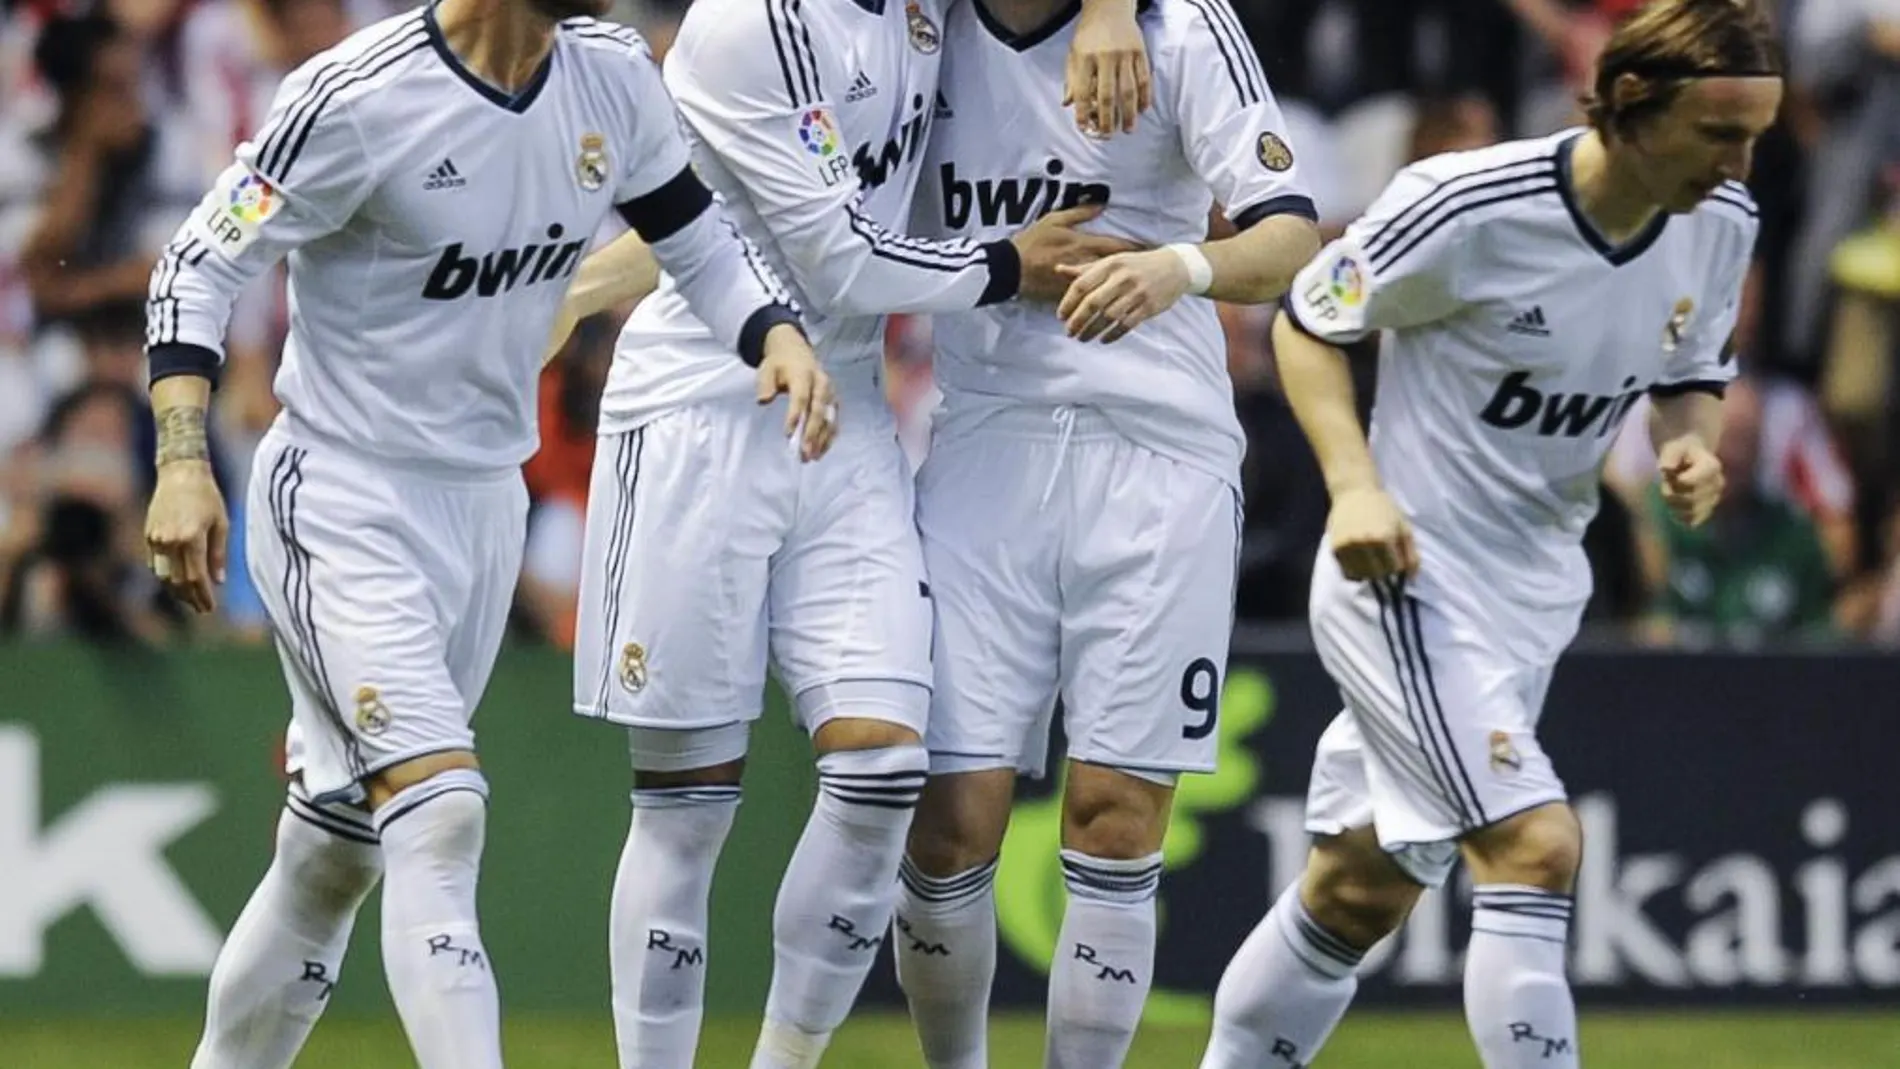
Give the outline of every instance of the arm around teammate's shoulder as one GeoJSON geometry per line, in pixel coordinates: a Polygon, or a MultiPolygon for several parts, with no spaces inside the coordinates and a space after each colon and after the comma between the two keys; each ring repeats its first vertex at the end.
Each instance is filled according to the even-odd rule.
{"type": "Polygon", "coordinates": [[[894,231],[864,209],[861,184],[880,182],[891,150],[902,156],[921,153],[927,115],[917,115],[895,133],[891,146],[868,145],[861,154],[853,149],[829,93],[847,82],[840,63],[820,50],[829,39],[797,5],[752,3],[696,6],[683,22],[666,67],[667,87],[696,135],[740,187],[776,247],[799,294],[815,313],[834,316],[965,310],[1017,296],[1022,261],[1011,243],[921,239],[894,231]]]}

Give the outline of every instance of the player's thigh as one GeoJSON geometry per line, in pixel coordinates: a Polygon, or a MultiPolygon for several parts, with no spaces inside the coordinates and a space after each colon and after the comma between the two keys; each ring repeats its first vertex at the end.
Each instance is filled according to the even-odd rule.
{"type": "Polygon", "coordinates": [[[364,778],[421,755],[473,748],[469,708],[449,671],[445,640],[455,622],[444,609],[466,596],[428,554],[420,553],[399,488],[362,465],[269,438],[261,449],[250,495],[250,569],[266,608],[290,690],[299,746],[291,758],[313,800],[357,796],[364,778]]]}
{"type": "Polygon", "coordinates": [[[1062,684],[1071,757],[1118,768],[1164,772],[1213,772],[1218,748],[1218,708],[1230,640],[1240,525],[1238,496],[1226,482],[1206,473],[1130,445],[1083,451],[1070,459],[1078,477],[1069,506],[1074,535],[1063,567],[1062,684]]]}
{"type": "Polygon", "coordinates": [[[1325,554],[1316,567],[1313,626],[1317,650],[1345,697],[1363,743],[1366,777],[1380,835],[1388,847],[1449,842],[1518,812],[1564,798],[1564,790],[1534,734],[1536,712],[1525,707],[1525,668],[1505,657],[1472,628],[1417,600],[1399,582],[1355,583],[1345,580],[1325,554]]]}
{"type": "Polygon", "coordinates": [[[1383,860],[1417,888],[1442,886],[1459,857],[1456,845],[1446,842],[1395,844],[1390,850],[1380,845],[1376,829],[1376,813],[1365,747],[1355,715],[1343,710],[1328,726],[1317,745],[1307,795],[1305,828],[1315,841],[1314,856],[1309,859],[1307,899],[1310,906],[1336,906],[1350,913],[1352,904],[1338,886],[1363,866],[1376,873],[1387,871],[1362,858],[1365,843],[1384,855],[1383,860]]]}
{"type": "Polygon", "coordinates": [[[761,706],[766,664],[766,590],[769,560],[781,538],[792,506],[781,456],[760,446],[751,413],[729,405],[681,409],[632,432],[600,437],[593,467],[584,540],[575,653],[574,710],[582,715],[660,729],[691,729],[756,719],[761,706]]]}
{"type": "Polygon", "coordinates": [[[471,710],[479,705],[493,671],[506,632],[518,585],[525,548],[528,497],[525,485],[518,477],[501,483],[469,488],[451,503],[453,514],[447,518],[468,533],[465,555],[467,595],[448,642],[448,662],[451,675],[471,710]]]}
{"type": "Polygon", "coordinates": [[[954,438],[937,437],[917,479],[917,521],[930,578],[936,625],[933,642],[934,689],[927,741],[935,774],[1006,769],[1041,775],[1044,770],[1058,675],[1060,607],[1056,565],[1061,535],[1039,507],[1040,486],[1030,474],[1053,462],[1052,444],[978,433],[954,438]]]}
{"type": "MultiPolygon", "coordinates": [[[[770,564],[768,611],[772,660],[787,690],[795,697],[820,686],[851,681],[873,681],[928,690],[932,683],[930,656],[932,626],[931,590],[916,529],[908,466],[895,439],[863,438],[834,447],[822,463],[805,466],[797,519],[770,564]]],[[[921,736],[928,704],[926,700],[890,715],[921,736]]],[[[816,732],[822,724],[805,723],[806,730],[816,732]]]]}

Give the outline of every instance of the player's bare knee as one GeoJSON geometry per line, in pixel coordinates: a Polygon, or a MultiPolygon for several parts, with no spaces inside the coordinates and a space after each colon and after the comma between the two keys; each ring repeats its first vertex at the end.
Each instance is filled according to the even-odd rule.
{"type": "Polygon", "coordinates": [[[827,721],[813,735],[813,749],[820,754],[913,745],[921,745],[922,739],[917,731],[902,724],[867,718],[840,718],[827,721]]]}
{"type": "Polygon", "coordinates": [[[1301,901],[1315,922],[1358,948],[1368,949],[1402,925],[1423,892],[1384,852],[1366,828],[1340,835],[1317,838],[1301,884],[1301,901]]]}
{"type": "Polygon", "coordinates": [[[742,780],[745,763],[743,759],[726,762],[705,768],[672,771],[634,770],[634,789],[644,791],[700,786],[737,786],[742,780]]]}
{"type": "Polygon", "coordinates": [[[1095,857],[1126,860],[1145,857],[1161,849],[1172,802],[1173,788],[1115,769],[1077,762],[1072,764],[1064,802],[1063,846],[1095,857]]]}
{"type": "Polygon", "coordinates": [[[454,770],[479,770],[479,762],[473,751],[446,751],[421,756],[393,765],[366,778],[363,784],[371,812],[379,811],[394,796],[419,784],[454,770]]]}
{"type": "Polygon", "coordinates": [[[1013,768],[932,776],[925,787],[909,832],[907,854],[913,865],[930,877],[948,877],[982,866],[997,856],[1008,824],[1015,779],[1013,768]]]}
{"type": "Polygon", "coordinates": [[[922,731],[928,720],[931,692],[926,686],[895,680],[847,679],[804,688],[793,698],[799,719],[811,734],[814,750],[821,755],[846,752],[922,746],[922,731]]]}
{"type": "Polygon", "coordinates": [[[1580,824],[1568,804],[1554,803],[1522,813],[1472,834],[1465,840],[1464,851],[1478,883],[1505,883],[1526,885],[1566,893],[1572,889],[1582,856],[1582,833],[1580,824]]]}

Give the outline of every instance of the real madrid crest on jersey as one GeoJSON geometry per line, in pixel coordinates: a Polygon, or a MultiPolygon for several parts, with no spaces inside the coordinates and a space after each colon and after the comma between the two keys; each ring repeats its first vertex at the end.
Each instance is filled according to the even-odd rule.
{"type": "Polygon", "coordinates": [[[580,143],[580,152],[576,161],[576,177],[581,187],[588,192],[599,191],[608,179],[608,158],[606,154],[604,137],[596,133],[589,133],[582,136],[580,143]]]}
{"type": "Polygon", "coordinates": [[[1691,298],[1685,297],[1677,301],[1673,309],[1671,318],[1665,327],[1663,345],[1665,353],[1674,354],[1679,347],[1686,332],[1695,307],[1695,302],[1691,298]]]}
{"type": "Polygon", "coordinates": [[[1260,134],[1256,146],[1256,156],[1261,165],[1270,171],[1278,173],[1287,171],[1293,166],[1294,160],[1293,152],[1285,140],[1275,133],[1270,131],[1260,134]]]}
{"type": "Polygon", "coordinates": [[[918,3],[913,0],[906,5],[906,11],[909,39],[914,49],[926,54],[935,54],[941,45],[941,36],[938,28],[922,10],[918,3]]]}

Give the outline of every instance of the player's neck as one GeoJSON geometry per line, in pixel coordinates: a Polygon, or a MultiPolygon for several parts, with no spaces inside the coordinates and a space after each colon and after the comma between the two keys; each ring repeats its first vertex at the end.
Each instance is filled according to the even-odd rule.
{"type": "Polygon", "coordinates": [[[500,90],[512,92],[528,85],[553,46],[554,22],[521,0],[440,0],[434,12],[444,40],[468,70],[500,90]]]}
{"type": "Polygon", "coordinates": [[[1644,188],[1631,168],[1608,149],[1597,130],[1589,130],[1578,139],[1570,158],[1570,180],[1579,207],[1601,235],[1612,243],[1619,243],[1643,231],[1662,209],[1644,188]]]}
{"type": "Polygon", "coordinates": [[[973,0],[981,5],[994,21],[1015,35],[1026,35],[1041,29],[1068,7],[1070,0],[973,0]]]}

